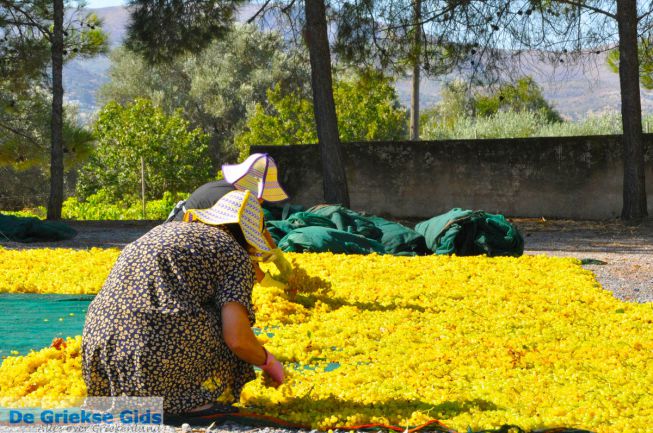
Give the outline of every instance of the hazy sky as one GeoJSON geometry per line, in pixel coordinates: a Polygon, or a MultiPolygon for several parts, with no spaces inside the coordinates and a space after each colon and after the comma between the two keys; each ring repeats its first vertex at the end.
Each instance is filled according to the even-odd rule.
{"type": "Polygon", "coordinates": [[[126,0],[87,0],[87,7],[90,8],[99,8],[113,6],[117,6],[126,4],[126,0]]]}

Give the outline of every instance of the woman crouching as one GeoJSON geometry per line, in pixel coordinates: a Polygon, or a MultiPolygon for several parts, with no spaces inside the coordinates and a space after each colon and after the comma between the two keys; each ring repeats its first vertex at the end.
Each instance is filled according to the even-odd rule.
{"type": "Polygon", "coordinates": [[[257,265],[253,265],[252,257],[269,254],[272,248],[263,235],[263,213],[257,198],[248,191],[233,191],[224,196],[210,209],[188,211],[183,222],[171,222],[156,227],[124,248],[101,290],[89,307],[83,333],[82,352],[83,376],[90,396],[120,396],[163,397],[165,414],[205,415],[226,410],[215,401],[228,387],[237,400],[244,385],[255,378],[253,364],[263,369],[266,379],[279,386],[284,380],[283,366],[257,340],[251,328],[255,320],[251,300],[257,265]],[[215,386],[210,391],[201,385],[211,378],[215,386]]]}

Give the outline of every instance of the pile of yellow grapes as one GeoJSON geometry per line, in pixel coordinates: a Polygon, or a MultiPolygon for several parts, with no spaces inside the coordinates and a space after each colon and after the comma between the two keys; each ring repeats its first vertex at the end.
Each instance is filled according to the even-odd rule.
{"type": "MultiPolygon", "coordinates": [[[[425,257],[365,256],[319,254],[287,254],[296,268],[289,285],[256,285],[253,295],[261,341],[284,364],[289,379],[278,389],[265,387],[261,379],[245,386],[238,405],[248,410],[323,429],[373,423],[417,425],[436,418],[457,431],[476,430],[514,423],[527,430],[557,426],[576,427],[603,433],[650,432],[653,416],[653,304],[622,303],[598,285],[593,275],[575,260],[537,256],[506,258],[430,256],[425,257]]],[[[30,397],[83,396],[78,339],[69,339],[64,351],[50,348],[24,356],[7,358],[0,368],[0,405],[25,405],[30,397]]],[[[100,265],[96,272],[106,274],[100,265]]]]}
{"type": "Polygon", "coordinates": [[[98,292],[120,253],[119,249],[106,249],[94,248],[87,250],[65,249],[61,248],[53,249],[34,249],[16,250],[0,248],[0,292],[19,293],[64,294],[93,294],[98,292]]]}

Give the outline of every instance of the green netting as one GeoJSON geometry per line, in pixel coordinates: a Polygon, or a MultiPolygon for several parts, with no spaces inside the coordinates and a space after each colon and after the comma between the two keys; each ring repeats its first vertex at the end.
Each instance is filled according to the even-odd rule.
{"type": "Polygon", "coordinates": [[[0,347],[0,356],[9,356],[12,351],[17,351],[21,354],[25,354],[32,350],[38,350],[51,344],[53,338],[81,335],[83,328],[87,308],[94,296],[80,295],[47,295],[6,293],[0,295],[0,347]]]}
{"type": "Polygon", "coordinates": [[[52,241],[71,239],[76,236],[77,232],[66,224],[54,221],[45,221],[32,217],[19,217],[0,214],[0,239],[21,242],[29,242],[52,241]]]}

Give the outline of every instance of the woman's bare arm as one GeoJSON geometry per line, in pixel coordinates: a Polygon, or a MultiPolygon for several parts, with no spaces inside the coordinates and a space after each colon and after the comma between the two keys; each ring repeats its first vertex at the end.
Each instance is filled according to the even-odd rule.
{"type": "Polygon", "coordinates": [[[221,313],[223,336],[226,343],[230,350],[236,354],[236,356],[244,361],[254,365],[261,365],[265,363],[266,359],[266,353],[251,329],[247,312],[245,308],[242,304],[235,302],[227,302],[222,306],[221,313]]]}

